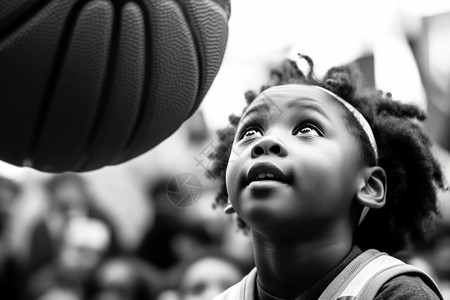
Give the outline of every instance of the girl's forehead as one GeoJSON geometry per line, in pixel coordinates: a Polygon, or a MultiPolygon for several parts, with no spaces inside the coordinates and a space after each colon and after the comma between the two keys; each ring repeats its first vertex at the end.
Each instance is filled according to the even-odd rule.
{"type": "Polygon", "coordinates": [[[292,84],[288,85],[283,85],[272,87],[259,94],[251,104],[247,108],[243,115],[244,116],[255,110],[261,112],[264,110],[276,110],[281,111],[292,107],[286,105],[295,102],[315,102],[319,106],[333,110],[339,107],[335,100],[327,93],[318,87],[312,85],[292,84]]]}
{"type": "Polygon", "coordinates": [[[318,87],[313,85],[295,84],[285,85],[275,86],[268,89],[263,92],[257,96],[256,100],[261,97],[266,97],[269,95],[272,97],[276,97],[282,99],[303,99],[301,98],[316,100],[330,99],[330,95],[326,93],[318,87]]]}

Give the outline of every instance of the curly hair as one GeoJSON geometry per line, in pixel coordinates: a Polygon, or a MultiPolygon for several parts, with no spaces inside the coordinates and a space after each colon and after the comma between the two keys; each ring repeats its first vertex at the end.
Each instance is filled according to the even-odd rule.
{"type": "MultiPolygon", "coordinates": [[[[383,208],[370,211],[363,223],[355,229],[354,236],[355,243],[362,249],[375,248],[381,251],[392,253],[405,249],[412,245],[419,245],[426,242],[435,219],[440,216],[437,204],[437,191],[447,189],[442,169],[431,151],[431,142],[419,123],[427,117],[424,112],[416,106],[393,100],[391,94],[363,87],[360,74],[351,65],[330,68],[321,79],[316,78],[313,61],[307,56],[299,56],[309,64],[309,72],[303,73],[294,61],[286,60],[277,68],[271,70],[269,83],[261,87],[261,92],[272,86],[288,84],[303,84],[320,86],[340,96],[357,109],[368,121],[374,133],[379,152],[378,165],[385,170],[387,177],[387,187],[386,203],[383,208]]],[[[228,198],[225,182],[225,173],[237,126],[240,120],[240,116],[232,115],[229,118],[230,126],[218,131],[219,144],[211,154],[212,164],[206,175],[219,180],[221,187],[216,197],[216,203],[221,206],[225,206],[228,198]]],[[[354,126],[356,121],[349,112],[346,118],[347,127],[360,141],[364,159],[370,165],[375,165],[375,158],[367,136],[360,126],[354,126]]],[[[245,94],[247,106],[255,99],[258,93],[250,91],[245,94]]],[[[243,221],[237,218],[241,228],[248,229],[243,221]]]]}

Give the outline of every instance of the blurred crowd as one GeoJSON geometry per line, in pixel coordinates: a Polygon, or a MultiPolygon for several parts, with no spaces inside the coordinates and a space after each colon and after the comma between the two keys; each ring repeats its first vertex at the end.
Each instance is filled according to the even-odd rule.
{"type": "Polygon", "coordinates": [[[94,196],[90,193],[88,180],[78,174],[67,173],[53,176],[42,183],[45,194],[46,208],[30,228],[25,249],[20,254],[9,247],[11,236],[10,224],[13,218],[20,218],[14,210],[23,188],[19,183],[5,177],[0,177],[0,211],[1,215],[0,260],[0,299],[47,300],[120,300],[157,299],[162,300],[209,299],[238,281],[253,265],[248,239],[242,235],[240,241],[236,226],[232,219],[226,216],[209,222],[195,217],[195,209],[188,214],[186,209],[175,206],[167,197],[168,179],[162,178],[154,182],[149,182],[147,187],[148,199],[155,210],[154,222],[147,228],[138,244],[132,249],[124,248],[118,237],[116,224],[107,211],[98,206],[94,196]],[[235,244],[239,252],[226,250],[235,244]]]}

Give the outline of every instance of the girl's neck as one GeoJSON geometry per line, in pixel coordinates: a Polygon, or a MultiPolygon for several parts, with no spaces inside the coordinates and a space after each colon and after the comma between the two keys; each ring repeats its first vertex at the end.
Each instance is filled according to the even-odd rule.
{"type": "Polygon", "coordinates": [[[327,239],[316,239],[313,241],[295,241],[281,244],[257,233],[252,232],[253,240],[255,261],[258,272],[258,279],[259,283],[265,291],[274,296],[282,298],[295,298],[301,294],[335,268],[349,253],[352,247],[352,235],[338,235],[333,240],[327,239]]]}

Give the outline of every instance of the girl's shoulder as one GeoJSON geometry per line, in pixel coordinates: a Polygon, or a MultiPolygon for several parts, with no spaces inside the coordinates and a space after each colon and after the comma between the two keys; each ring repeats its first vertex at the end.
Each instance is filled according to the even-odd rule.
{"type": "Polygon", "coordinates": [[[427,283],[425,283],[421,276],[414,274],[406,274],[395,277],[384,284],[380,289],[374,300],[395,299],[410,299],[414,300],[431,299],[441,299],[430,287],[427,283]]]}
{"type": "Polygon", "coordinates": [[[379,299],[397,299],[397,295],[402,295],[402,299],[442,299],[439,289],[433,279],[423,271],[419,269],[385,253],[372,249],[362,253],[350,262],[333,280],[324,291],[319,299],[379,299]],[[408,291],[408,295],[412,295],[415,298],[406,297],[405,291],[408,291]]]}

